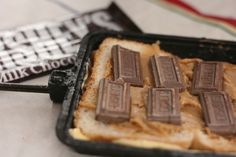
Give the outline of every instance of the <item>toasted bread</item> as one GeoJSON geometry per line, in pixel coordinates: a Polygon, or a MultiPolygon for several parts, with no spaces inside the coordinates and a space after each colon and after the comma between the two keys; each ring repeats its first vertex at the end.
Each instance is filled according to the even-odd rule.
{"type": "MultiPolygon", "coordinates": [[[[149,66],[149,57],[153,55],[165,55],[170,56],[173,55],[160,49],[159,44],[147,44],[134,41],[122,40],[111,38],[106,38],[96,51],[94,55],[93,67],[92,68],[91,73],[85,84],[85,92],[83,93],[77,109],[75,115],[74,123],[75,127],[71,129],[72,136],[77,139],[92,140],[108,141],[121,144],[139,147],[150,148],[183,149],[195,149],[219,152],[236,152],[236,135],[229,137],[225,137],[210,132],[205,126],[201,106],[197,97],[190,94],[189,89],[191,85],[194,62],[200,62],[200,59],[179,59],[181,68],[183,72],[184,78],[187,88],[180,96],[181,125],[175,125],[163,123],[155,121],[148,121],[145,114],[146,113],[147,91],[153,84],[152,76],[149,66]],[[113,79],[112,78],[111,49],[113,45],[119,45],[125,48],[140,52],[141,58],[141,63],[144,79],[144,87],[131,87],[131,96],[132,102],[131,113],[131,117],[129,121],[121,123],[106,123],[95,120],[95,109],[97,101],[97,93],[99,81],[103,78],[113,79]]],[[[228,63],[224,63],[224,68],[226,72],[224,76],[224,86],[226,92],[231,92],[236,90],[236,80],[233,80],[236,72],[236,66],[228,63]]],[[[235,93],[228,93],[235,102],[236,98],[235,93]]]]}

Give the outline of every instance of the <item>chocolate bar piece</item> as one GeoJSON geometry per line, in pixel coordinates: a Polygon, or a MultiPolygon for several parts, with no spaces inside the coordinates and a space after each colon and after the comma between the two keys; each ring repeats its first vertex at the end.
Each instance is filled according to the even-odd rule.
{"type": "Polygon", "coordinates": [[[204,92],[200,94],[200,99],[204,116],[205,121],[206,125],[210,128],[210,130],[216,133],[223,134],[234,134],[236,131],[236,125],[233,113],[233,108],[229,97],[225,92],[219,91],[214,91],[212,92],[204,92]]]}
{"type": "Polygon", "coordinates": [[[182,91],[185,89],[183,78],[180,68],[177,58],[173,57],[165,56],[159,56],[155,55],[150,58],[151,67],[154,78],[155,87],[160,88],[160,87],[169,88],[176,88],[182,91]]]}
{"type": "Polygon", "coordinates": [[[143,86],[143,79],[141,70],[140,53],[122,47],[118,45],[116,45],[112,47],[112,51],[113,69],[114,78],[115,80],[119,80],[119,79],[129,83],[132,85],[137,86],[143,86]]]}
{"type": "Polygon", "coordinates": [[[104,79],[102,79],[99,84],[98,97],[98,99],[96,109],[96,119],[100,121],[107,122],[123,122],[129,120],[131,107],[130,87],[129,83],[119,82],[115,82],[110,80],[104,79]]]}
{"type": "Polygon", "coordinates": [[[148,94],[147,113],[147,119],[150,120],[158,121],[166,123],[179,124],[181,123],[180,113],[179,102],[179,95],[178,91],[172,88],[150,88],[148,94]]]}
{"type": "Polygon", "coordinates": [[[199,94],[200,92],[209,91],[221,91],[223,88],[223,67],[222,63],[218,62],[201,62],[196,64],[195,64],[193,76],[193,80],[191,89],[191,93],[194,94],[199,94]]]}

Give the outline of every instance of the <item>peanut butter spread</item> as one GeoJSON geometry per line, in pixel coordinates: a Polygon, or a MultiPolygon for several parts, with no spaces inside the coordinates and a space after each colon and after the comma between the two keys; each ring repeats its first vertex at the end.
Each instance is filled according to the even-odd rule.
{"type": "MultiPolygon", "coordinates": [[[[198,97],[190,94],[190,89],[192,81],[193,69],[195,62],[200,62],[203,60],[196,58],[178,58],[183,75],[186,88],[180,95],[181,125],[175,125],[153,121],[148,121],[146,117],[147,92],[149,88],[153,86],[153,77],[150,70],[149,59],[152,55],[167,56],[172,56],[172,54],[161,50],[157,43],[151,44],[146,44],[138,42],[111,38],[106,38],[94,54],[91,72],[85,83],[85,91],[82,96],[74,116],[74,128],[70,128],[70,133],[75,139],[86,140],[93,140],[106,141],[130,146],[146,148],[163,148],[168,149],[195,150],[199,150],[219,152],[236,152],[236,135],[224,136],[213,133],[205,125],[200,102],[198,97]],[[131,117],[129,121],[121,123],[104,123],[95,120],[95,111],[97,99],[97,90],[100,79],[105,78],[113,79],[113,74],[111,60],[111,51],[112,45],[118,45],[141,53],[141,64],[144,81],[144,87],[131,87],[131,101],[132,105],[131,110],[131,117]]],[[[236,116],[236,65],[228,63],[223,63],[224,73],[224,89],[229,95],[233,103],[235,118],[236,116]]]]}

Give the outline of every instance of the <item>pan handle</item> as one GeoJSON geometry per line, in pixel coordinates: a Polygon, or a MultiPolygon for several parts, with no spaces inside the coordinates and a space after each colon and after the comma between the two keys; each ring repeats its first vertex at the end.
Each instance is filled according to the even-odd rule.
{"type": "Polygon", "coordinates": [[[53,102],[60,103],[64,100],[64,97],[68,88],[69,87],[74,85],[75,79],[74,74],[71,69],[67,70],[53,70],[49,78],[48,85],[31,85],[27,84],[11,83],[0,83],[0,90],[7,91],[27,92],[42,93],[49,93],[50,98],[53,102]]]}
{"type": "Polygon", "coordinates": [[[69,87],[73,86],[76,80],[76,78],[74,72],[72,72],[72,70],[68,69],[70,70],[56,70],[52,71],[52,72],[49,78],[48,85],[49,92],[50,98],[53,102],[60,103],[64,100],[65,95],[69,87]]]}

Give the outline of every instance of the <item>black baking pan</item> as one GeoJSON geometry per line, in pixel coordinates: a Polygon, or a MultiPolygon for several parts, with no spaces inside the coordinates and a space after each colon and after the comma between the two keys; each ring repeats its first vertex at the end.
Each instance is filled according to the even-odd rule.
{"type": "MultiPolygon", "coordinates": [[[[67,82],[64,88],[65,94],[64,100],[62,105],[62,109],[59,116],[56,127],[56,133],[58,137],[62,142],[80,153],[96,155],[115,156],[133,156],[137,157],[150,156],[177,157],[181,156],[196,157],[208,157],[215,156],[219,157],[228,156],[233,156],[231,155],[211,152],[189,151],[182,151],[159,149],[147,149],[121,145],[106,142],[78,140],[74,139],[69,133],[69,129],[73,127],[73,114],[78,104],[80,97],[83,92],[82,85],[84,81],[84,77],[88,70],[87,70],[91,63],[91,56],[105,38],[109,37],[113,37],[121,39],[126,39],[148,43],[160,42],[161,49],[168,51],[182,58],[190,58],[197,57],[206,60],[211,60],[224,61],[232,63],[236,63],[236,42],[216,40],[201,38],[195,38],[172,36],[149,34],[136,34],[124,32],[96,32],[89,34],[83,38],[78,54],[77,61],[75,67],[67,72],[62,72],[58,71],[54,72],[58,78],[58,74],[59,72],[59,79],[62,75],[61,82],[66,81],[67,82]],[[68,76],[66,80],[65,76],[68,76]]],[[[58,91],[58,85],[54,84],[56,90],[58,91]]],[[[53,84],[51,79],[49,84],[53,84]]],[[[51,75],[52,79],[55,75],[51,75]]]]}

